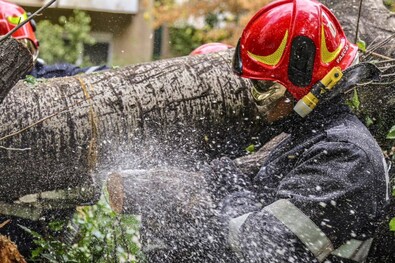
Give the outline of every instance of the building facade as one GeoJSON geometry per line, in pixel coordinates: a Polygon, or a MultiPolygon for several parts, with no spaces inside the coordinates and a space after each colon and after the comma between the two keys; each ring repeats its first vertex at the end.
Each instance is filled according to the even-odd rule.
{"type": "MultiPolygon", "coordinates": [[[[105,63],[108,65],[124,65],[140,63],[152,60],[153,46],[153,31],[151,18],[145,14],[152,6],[152,0],[57,0],[50,8],[44,11],[42,16],[37,17],[36,20],[47,19],[56,24],[60,16],[70,16],[73,9],[79,9],[87,12],[91,16],[92,35],[96,40],[96,45],[86,48],[85,52],[92,57],[94,62],[100,64],[105,63]]],[[[28,11],[33,12],[49,1],[47,0],[7,0],[23,6],[28,11]]]]}

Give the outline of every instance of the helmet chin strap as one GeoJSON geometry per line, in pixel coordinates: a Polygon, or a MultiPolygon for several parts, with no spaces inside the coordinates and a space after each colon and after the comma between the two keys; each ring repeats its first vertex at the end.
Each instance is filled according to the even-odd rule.
{"type": "Polygon", "coordinates": [[[380,79],[381,71],[376,66],[371,63],[362,63],[351,66],[342,72],[339,67],[335,67],[320,81],[316,83],[308,94],[298,101],[294,108],[295,112],[303,118],[313,111],[313,109],[317,106],[319,102],[331,100],[338,95],[347,92],[356,86],[354,85],[362,84],[368,82],[377,81],[380,79]]]}

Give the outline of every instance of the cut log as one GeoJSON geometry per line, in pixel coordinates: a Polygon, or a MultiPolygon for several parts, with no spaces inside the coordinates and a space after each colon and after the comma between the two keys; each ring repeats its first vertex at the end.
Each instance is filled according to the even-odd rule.
{"type": "MultiPolygon", "coordinates": [[[[176,199],[177,207],[187,207],[186,211],[193,211],[193,205],[204,204],[209,207],[208,203],[212,201],[207,198],[207,188],[203,174],[199,172],[186,172],[173,167],[165,169],[135,170],[126,170],[113,173],[108,177],[107,186],[111,208],[118,213],[133,214],[142,214],[144,210],[151,211],[161,210],[160,207],[172,205],[176,199]],[[153,206],[157,207],[154,210],[153,206]]],[[[263,164],[271,151],[287,138],[288,134],[282,133],[271,140],[255,153],[238,158],[234,160],[237,167],[248,175],[255,174],[263,164]]]]}
{"type": "MultiPolygon", "coordinates": [[[[165,169],[138,170],[132,170],[113,173],[109,176],[107,185],[109,193],[109,197],[111,208],[118,213],[132,214],[139,215],[144,214],[148,211],[158,211],[157,215],[165,211],[175,210],[179,213],[186,215],[196,210],[196,206],[205,204],[209,204],[208,195],[205,191],[206,189],[204,179],[200,173],[195,172],[187,172],[172,168],[165,169]]],[[[187,217],[194,217],[191,214],[187,217]]]]}
{"type": "Polygon", "coordinates": [[[15,40],[16,39],[9,38],[0,43],[0,70],[1,74],[0,79],[0,105],[4,99],[11,89],[28,71],[32,69],[33,65],[33,59],[30,53],[26,47],[21,43],[15,40]]]}
{"type": "MultiPolygon", "coordinates": [[[[140,241],[142,245],[142,250],[147,262],[209,262],[219,256],[226,258],[218,250],[206,249],[214,244],[220,249],[216,236],[222,232],[216,230],[215,221],[211,221],[215,214],[214,205],[211,201],[211,196],[207,191],[204,179],[200,173],[187,172],[168,168],[170,169],[159,169],[124,171],[120,173],[114,173],[109,177],[108,184],[111,206],[116,210],[123,213],[141,215],[140,241]]],[[[233,262],[224,260],[223,262],[233,262]]]]}

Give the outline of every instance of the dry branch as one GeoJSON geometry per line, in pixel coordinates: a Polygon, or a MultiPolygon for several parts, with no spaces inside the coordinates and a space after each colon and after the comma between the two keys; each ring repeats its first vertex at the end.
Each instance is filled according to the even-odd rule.
{"type": "Polygon", "coordinates": [[[0,262],[5,263],[26,263],[25,259],[23,257],[19,252],[16,245],[14,243],[4,236],[0,235],[0,262]]]}

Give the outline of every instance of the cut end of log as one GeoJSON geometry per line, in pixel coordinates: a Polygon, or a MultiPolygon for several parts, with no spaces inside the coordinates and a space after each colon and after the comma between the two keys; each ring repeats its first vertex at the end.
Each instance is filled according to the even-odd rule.
{"type": "Polygon", "coordinates": [[[113,210],[118,213],[122,213],[123,209],[124,201],[124,192],[123,179],[121,175],[117,173],[112,173],[109,177],[107,181],[107,188],[109,193],[109,197],[110,205],[113,210]]]}
{"type": "Polygon", "coordinates": [[[1,235],[0,236],[0,262],[5,263],[26,263],[25,259],[24,258],[19,252],[16,245],[6,237],[1,235]]]}

